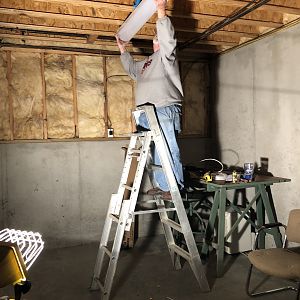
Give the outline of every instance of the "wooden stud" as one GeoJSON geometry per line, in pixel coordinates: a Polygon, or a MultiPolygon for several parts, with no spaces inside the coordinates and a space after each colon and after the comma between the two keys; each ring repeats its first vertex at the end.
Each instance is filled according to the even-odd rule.
{"type": "MultiPolygon", "coordinates": [[[[135,100],[135,97],[134,82],[135,81],[131,80],[132,92],[132,106],[134,110],[136,106],[135,100]]],[[[132,132],[136,131],[136,124],[132,114],[131,115],[131,122],[132,132]]]]}
{"type": "Polygon", "coordinates": [[[74,117],[75,133],[75,137],[78,138],[79,136],[78,117],[78,111],[77,92],[77,81],[76,62],[76,56],[74,55],[72,55],[72,77],[73,95],[73,103],[74,117]]]}
{"type": "Polygon", "coordinates": [[[7,74],[8,88],[8,92],[9,110],[9,114],[10,132],[10,140],[14,140],[14,118],[13,107],[12,88],[12,68],[11,55],[11,51],[7,51],[6,53],[7,59],[7,74]]]}
{"type": "Polygon", "coordinates": [[[46,92],[45,73],[45,55],[43,52],[40,54],[41,60],[41,69],[42,87],[42,92],[43,110],[43,139],[48,139],[48,132],[47,113],[47,109],[46,96],[46,92]]]}
{"type": "Polygon", "coordinates": [[[105,137],[108,137],[108,129],[111,125],[112,124],[108,124],[109,120],[108,112],[109,114],[108,108],[108,104],[107,87],[107,79],[108,81],[107,74],[107,57],[103,57],[103,78],[104,96],[104,112],[105,130],[105,137]]]}

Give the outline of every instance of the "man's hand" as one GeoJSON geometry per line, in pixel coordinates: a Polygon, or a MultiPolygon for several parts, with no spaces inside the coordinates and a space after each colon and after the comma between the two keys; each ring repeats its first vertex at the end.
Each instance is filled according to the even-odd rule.
{"type": "Polygon", "coordinates": [[[165,16],[166,14],[166,8],[167,0],[154,0],[155,5],[156,3],[157,9],[158,18],[161,18],[165,16]]]}
{"type": "Polygon", "coordinates": [[[126,43],[119,38],[117,34],[115,37],[117,42],[117,44],[121,53],[121,54],[125,52],[126,52],[126,43]]]}

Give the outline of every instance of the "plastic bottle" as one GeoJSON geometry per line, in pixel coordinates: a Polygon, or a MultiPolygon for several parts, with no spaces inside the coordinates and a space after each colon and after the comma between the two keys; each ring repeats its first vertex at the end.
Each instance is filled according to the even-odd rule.
{"type": "Polygon", "coordinates": [[[118,36],[122,41],[129,42],[132,38],[142,27],[151,17],[155,12],[156,12],[157,8],[153,0],[143,0],[131,14],[125,21],[120,28],[117,33],[118,36]]]}

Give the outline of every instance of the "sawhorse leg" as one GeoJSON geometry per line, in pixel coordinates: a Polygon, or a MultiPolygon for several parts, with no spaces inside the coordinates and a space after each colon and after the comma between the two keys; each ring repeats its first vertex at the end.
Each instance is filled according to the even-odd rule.
{"type": "MultiPolygon", "coordinates": [[[[277,218],[272,197],[270,197],[270,189],[269,192],[269,197],[266,190],[266,187],[263,185],[259,185],[259,188],[263,204],[266,214],[268,218],[269,223],[275,223],[277,222],[277,218]]],[[[276,246],[277,247],[279,248],[282,247],[282,237],[280,232],[278,228],[274,228],[273,227],[272,232],[276,246]]]]}
{"type": "Polygon", "coordinates": [[[220,198],[219,196],[220,192],[221,191],[217,190],[214,195],[213,203],[212,206],[208,222],[207,227],[205,233],[205,237],[203,245],[201,251],[201,255],[203,256],[207,256],[208,254],[209,248],[209,244],[211,243],[214,233],[214,228],[218,211],[220,198]]]}
{"type": "Polygon", "coordinates": [[[222,188],[215,192],[214,199],[209,219],[206,231],[205,237],[205,241],[202,248],[201,255],[208,255],[209,244],[212,240],[214,234],[214,230],[216,222],[217,216],[218,214],[218,238],[216,254],[217,254],[217,276],[219,277],[223,275],[224,248],[225,240],[224,242],[225,222],[226,196],[226,188],[222,188]]]}
{"type": "Polygon", "coordinates": [[[226,190],[227,189],[223,188],[220,190],[219,211],[218,218],[219,216],[218,225],[218,235],[217,256],[217,276],[220,277],[223,275],[224,252],[224,248],[225,240],[224,242],[225,224],[225,220],[226,200],[226,190]]]}

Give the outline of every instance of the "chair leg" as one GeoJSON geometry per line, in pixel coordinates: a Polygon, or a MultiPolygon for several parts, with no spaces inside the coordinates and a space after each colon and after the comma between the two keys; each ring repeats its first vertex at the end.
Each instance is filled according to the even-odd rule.
{"type": "Polygon", "coordinates": [[[251,297],[252,295],[250,291],[250,282],[252,273],[253,265],[251,264],[249,268],[247,279],[246,284],[246,291],[247,295],[251,297]]]}
{"type": "Polygon", "coordinates": [[[292,290],[297,292],[296,300],[299,300],[300,288],[300,282],[298,282],[298,288],[291,286],[282,287],[274,289],[264,291],[253,293],[250,290],[250,284],[252,272],[253,266],[251,263],[249,270],[246,283],[246,292],[248,296],[252,297],[264,295],[282,291],[292,290]]]}

